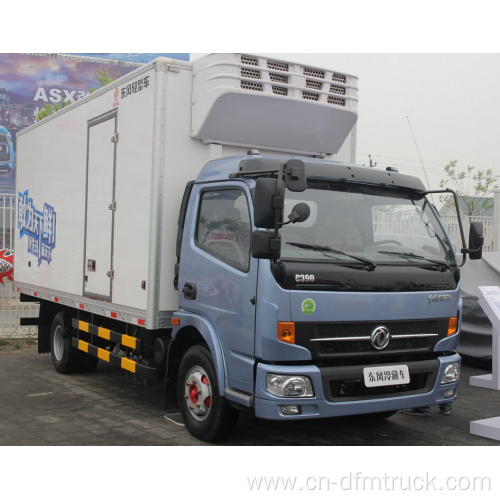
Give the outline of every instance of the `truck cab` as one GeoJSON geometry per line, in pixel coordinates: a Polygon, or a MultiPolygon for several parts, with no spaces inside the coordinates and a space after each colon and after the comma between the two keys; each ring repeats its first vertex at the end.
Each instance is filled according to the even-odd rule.
{"type": "Polygon", "coordinates": [[[453,248],[420,179],[396,173],[314,159],[253,156],[235,157],[209,162],[189,189],[184,223],[181,227],[178,273],[179,309],[175,316],[179,323],[172,334],[173,341],[195,331],[205,339],[213,358],[218,386],[212,385],[211,374],[196,357],[196,365],[180,370],[177,389],[183,418],[193,434],[204,435],[204,423],[213,430],[214,391],[231,406],[227,413],[234,414],[234,406],[253,406],[258,417],[270,419],[295,419],[367,414],[388,417],[401,408],[438,404],[456,399],[461,357],[456,352],[460,328],[461,302],[459,290],[460,271],[453,248]],[[302,188],[280,178],[288,165],[302,167],[302,188]]]}

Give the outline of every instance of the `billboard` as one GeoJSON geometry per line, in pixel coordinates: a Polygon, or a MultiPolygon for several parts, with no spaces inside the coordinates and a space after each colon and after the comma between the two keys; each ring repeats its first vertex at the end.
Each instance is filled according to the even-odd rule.
{"type": "Polygon", "coordinates": [[[180,60],[189,61],[189,53],[75,53],[76,56],[95,57],[105,59],[109,59],[117,61],[126,61],[138,63],[146,63],[150,62],[158,57],[166,57],[180,60]]]}
{"type": "Polygon", "coordinates": [[[189,60],[189,54],[158,54],[149,53],[145,54],[98,53],[76,54],[0,54],[0,194],[15,194],[16,153],[16,137],[18,132],[35,122],[37,114],[46,105],[60,105],[63,101],[74,102],[88,94],[90,89],[99,88],[96,72],[105,71],[118,77],[123,76],[144,63],[161,56],[185,60],[189,60]]]}

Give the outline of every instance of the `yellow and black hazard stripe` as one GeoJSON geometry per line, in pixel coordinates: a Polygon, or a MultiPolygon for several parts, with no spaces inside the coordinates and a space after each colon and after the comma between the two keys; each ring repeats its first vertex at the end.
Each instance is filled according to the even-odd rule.
{"type": "MultiPolygon", "coordinates": [[[[97,357],[113,366],[116,366],[136,374],[145,378],[152,379],[156,378],[156,368],[143,365],[126,357],[117,355],[105,349],[100,348],[80,339],[72,338],[72,345],[82,351],[90,355],[97,357]]],[[[90,334],[115,343],[137,350],[141,350],[141,340],[131,336],[124,334],[117,333],[105,328],[96,326],[86,322],[72,318],[72,326],[77,329],[90,334]]]]}
{"type": "Polygon", "coordinates": [[[72,340],[72,345],[82,351],[90,355],[97,357],[113,366],[121,368],[147,379],[156,379],[156,368],[143,365],[137,362],[125,357],[117,355],[105,349],[100,348],[82,340],[74,338],[72,340]]]}
{"type": "Polygon", "coordinates": [[[136,350],[141,350],[141,340],[125,334],[121,334],[102,327],[98,327],[89,323],[72,318],[72,326],[77,329],[90,334],[136,350]]]}

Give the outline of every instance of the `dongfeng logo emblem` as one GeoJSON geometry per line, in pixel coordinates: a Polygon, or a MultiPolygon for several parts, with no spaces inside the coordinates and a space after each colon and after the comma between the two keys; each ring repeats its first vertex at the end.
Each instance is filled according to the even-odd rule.
{"type": "Polygon", "coordinates": [[[390,334],[387,328],[383,326],[379,326],[372,332],[370,340],[372,345],[375,349],[380,350],[386,348],[389,343],[390,339],[390,334]]]}

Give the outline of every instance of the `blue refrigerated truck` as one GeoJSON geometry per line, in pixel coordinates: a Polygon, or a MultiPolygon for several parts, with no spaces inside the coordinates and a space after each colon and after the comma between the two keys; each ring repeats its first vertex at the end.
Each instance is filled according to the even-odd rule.
{"type": "Polygon", "coordinates": [[[39,353],[50,352],[55,368],[62,373],[93,370],[100,360],[145,377],[164,381],[166,406],[178,408],[189,431],[203,441],[218,441],[232,432],[242,408],[253,409],[257,417],[278,420],[305,419],[366,414],[385,419],[401,408],[438,404],[456,399],[461,360],[456,351],[460,330],[460,268],[466,257],[481,258],[482,226],[472,224],[467,247],[461,226],[461,262],[421,180],[401,173],[356,165],[341,159],[342,147],[352,159],[356,110],[356,78],[341,73],[244,54],[210,55],[194,64],[160,59],[127,75],[110,88],[100,90],[19,134],[18,217],[20,231],[16,249],[16,285],[24,300],[39,302],[39,353]],[[67,131],[67,147],[59,148],[56,166],[46,145],[60,140],[60,130],[67,131]],[[41,188],[30,182],[38,170],[45,176],[41,188]],[[39,212],[40,234],[28,223],[39,212]],[[133,233],[134,259],[130,260],[129,236],[133,233]],[[102,192],[108,182],[109,200],[102,192]]]}

